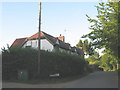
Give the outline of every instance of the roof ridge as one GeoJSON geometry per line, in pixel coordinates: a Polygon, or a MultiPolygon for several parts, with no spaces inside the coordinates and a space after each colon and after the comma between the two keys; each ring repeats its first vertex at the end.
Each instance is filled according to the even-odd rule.
{"type": "Polygon", "coordinates": [[[45,37],[50,43],[54,45],[57,39],[53,36],[46,33],[42,31],[45,37]],[[51,40],[52,39],[56,39],[55,42],[51,40]],[[51,36],[51,39],[50,38],[51,36]]]}
{"type": "Polygon", "coordinates": [[[23,38],[15,38],[18,39],[25,39],[29,37],[25,37],[23,38]]]}

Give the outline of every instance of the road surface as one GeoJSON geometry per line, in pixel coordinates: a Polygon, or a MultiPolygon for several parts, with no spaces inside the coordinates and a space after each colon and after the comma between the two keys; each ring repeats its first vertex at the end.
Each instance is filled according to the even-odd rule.
{"type": "Polygon", "coordinates": [[[85,77],[80,79],[73,83],[67,86],[67,88],[118,88],[118,77],[117,72],[94,72],[96,73],[91,73],[91,74],[85,77]]]}
{"type": "Polygon", "coordinates": [[[34,84],[36,85],[30,84],[14,83],[3,82],[3,88],[118,88],[118,77],[116,72],[96,72],[92,73],[87,76],[80,79],[75,80],[70,82],[55,84],[34,84]]]}

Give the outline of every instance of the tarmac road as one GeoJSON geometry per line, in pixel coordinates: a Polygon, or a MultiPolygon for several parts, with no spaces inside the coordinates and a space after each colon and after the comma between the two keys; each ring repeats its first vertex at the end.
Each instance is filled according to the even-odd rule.
{"type": "Polygon", "coordinates": [[[83,78],[82,78],[75,82],[67,86],[67,88],[118,88],[118,76],[117,72],[95,72],[93,73],[92,73],[89,75],[83,78]]]}

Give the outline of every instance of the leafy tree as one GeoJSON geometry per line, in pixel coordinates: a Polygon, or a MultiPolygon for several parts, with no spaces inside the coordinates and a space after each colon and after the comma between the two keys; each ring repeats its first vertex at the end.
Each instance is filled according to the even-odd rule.
{"type": "Polygon", "coordinates": [[[83,43],[82,40],[79,40],[79,43],[75,46],[79,47],[83,47],[83,43]]]}
{"type": "Polygon", "coordinates": [[[94,50],[93,53],[94,54],[90,56],[86,59],[89,63],[90,64],[94,64],[98,65],[99,63],[100,57],[99,53],[94,50]]]}
{"type": "Polygon", "coordinates": [[[106,3],[102,2],[97,6],[96,7],[98,12],[97,19],[91,19],[87,14],[86,16],[88,17],[88,21],[93,24],[89,27],[92,31],[89,34],[81,36],[84,38],[87,37],[91,39],[92,41],[92,46],[96,47],[94,48],[100,48],[98,49],[105,48],[106,52],[108,50],[112,52],[110,54],[114,55],[117,59],[118,57],[118,48],[120,48],[120,42],[118,42],[118,39],[120,36],[118,36],[118,32],[120,25],[120,23],[118,23],[118,19],[120,15],[120,13],[119,15],[120,9],[117,8],[120,8],[120,6],[118,5],[120,2],[108,2],[106,3]]]}
{"type": "MultiPolygon", "coordinates": [[[[105,71],[110,70],[114,70],[116,69],[116,65],[120,59],[120,57],[118,57],[118,53],[120,46],[120,42],[118,42],[118,38],[120,38],[120,36],[118,34],[120,30],[119,31],[120,27],[120,2],[108,2],[106,3],[102,2],[97,6],[96,7],[98,12],[97,19],[94,19],[90,18],[87,14],[86,16],[88,17],[88,21],[93,24],[88,28],[92,30],[90,33],[82,36],[84,38],[88,37],[92,41],[91,46],[95,48],[96,50],[96,48],[100,49],[104,48],[104,52],[103,50],[104,55],[99,58],[99,61],[97,61],[97,65],[98,63],[100,68],[101,67],[104,68],[105,71]]],[[[88,58],[90,62],[90,60],[93,60],[94,62],[95,58],[94,56],[88,58]]]]}
{"type": "Polygon", "coordinates": [[[90,42],[89,43],[87,39],[83,41],[81,40],[79,40],[79,43],[75,46],[79,47],[83,47],[83,51],[84,51],[86,55],[93,55],[93,49],[91,45],[93,44],[90,42]]]}
{"type": "Polygon", "coordinates": [[[116,70],[116,66],[117,62],[116,58],[112,55],[110,54],[103,54],[105,55],[101,56],[99,63],[99,67],[103,68],[105,72],[106,71],[112,71],[110,70],[115,71],[116,70]]]}

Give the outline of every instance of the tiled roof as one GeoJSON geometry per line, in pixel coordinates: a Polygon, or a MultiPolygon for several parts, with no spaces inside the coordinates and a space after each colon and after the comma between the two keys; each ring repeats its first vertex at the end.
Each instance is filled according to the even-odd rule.
{"type": "Polygon", "coordinates": [[[55,45],[57,38],[54,37],[44,32],[42,32],[47,40],[52,44],[55,45]]]}
{"type": "Polygon", "coordinates": [[[46,38],[51,44],[56,45],[56,40],[58,39],[59,43],[59,47],[60,47],[67,50],[69,49],[69,46],[62,41],[60,40],[59,39],[52,36],[44,32],[43,33],[46,38]]]}
{"type": "Polygon", "coordinates": [[[71,47],[71,51],[74,52],[75,52],[76,47],[71,47]]]}
{"type": "MultiPolygon", "coordinates": [[[[37,33],[26,39],[38,39],[39,32],[37,32],[37,33]]],[[[41,37],[44,37],[44,35],[41,31],[40,35],[41,33],[41,37]]]]}
{"type": "MultiPolygon", "coordinates": [[[[69,50],[73,52],[75,52],[75,48],[77,52],[79,55],[82,53],[82,49],[84,48],[80,47],[78,48],[74,47],[71,47],[69,43],[66,43],[60,40],[56,37],[54,37],[42,31],[41,32],[41,39],[44,38],[46,38],[51,44],[55,46],[56,44],[57,46],[56,42],[58,39],[59,43],[59,47],[64,49],[69,50]]],[[[34,39],[38,39],[38,34],[40,33],[37,33],[27,38],[22,38],[16,39],[12,45],[11,46],[11,47],[16,46],[22,47],[22,46],[26,41],[32,39],[30,40],[34,39]]]]}
{"type": "Polygon", "coordinates": [[[11,47],[16,46],[22,47],[21,46],[23,45],[27,38],[18,38],[20,39],[16,39],[11,46],[11,47]]]}
{"type": "Polygon", "coordinates": [[[71,45],[68,43],[64,43],[69,46],[71,45]]]}
{"type": "MultiPolygon", "coordinates": [[[[32,39],[38,39],[38,34],[40,33],[37,33],[27,38],[19,38],[15,40],[11,46],[11,47],[16,46],[17,46],[21,47],[27,40],[32,39]]],[[[42,32],[41,33],[41,38],[45,37],[44,36],[42,32]]]]}
{"type": "Polygon", "coordinates": [[[69,50],[69,46],[62,41],[60,40],[59,39],[60,47],[64,49],[69,50]]]}

